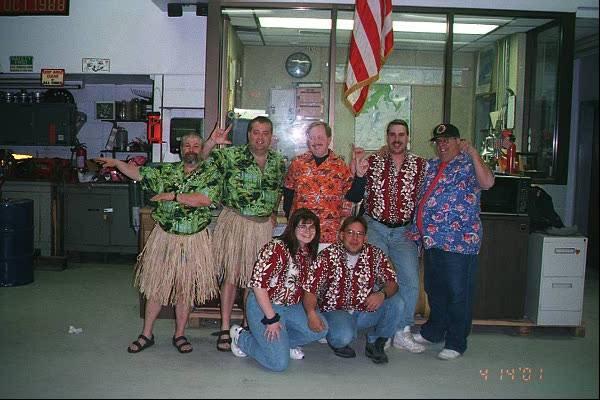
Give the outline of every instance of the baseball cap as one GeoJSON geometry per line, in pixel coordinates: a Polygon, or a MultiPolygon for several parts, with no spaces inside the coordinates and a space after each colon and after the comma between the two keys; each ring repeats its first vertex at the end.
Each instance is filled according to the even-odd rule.
{"type": "Polygon", "coordinates": [[[429,141],[434,141],[438,138],[442,137],[449,138],[460,138],[460,134],[458,128],[451,124],[438,124],[433,130],[433,137],[429,141]]]}

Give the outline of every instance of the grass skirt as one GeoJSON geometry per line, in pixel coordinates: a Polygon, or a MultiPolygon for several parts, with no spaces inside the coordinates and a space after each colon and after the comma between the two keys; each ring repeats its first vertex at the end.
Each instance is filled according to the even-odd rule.
{"type": "Polygon", "coordinates": [[[223,267],[223,281],[233,284],[239,287],[246,287],[251,277],[254,264],[262,247],[272,239],[273,225],[269,217],[263,223],[243,216],[228,208],[223,208],[218,218],[214,233],[213,242],[215,259],[218,265],[223,267]]]}
{"type": "Polygon", "coordinates": [[[178,235],[165,232],[157,223],[138,258],[135,275],[135,284],[143,295],[150,301],[164,305],[187,304],[191,306],[204,303],[218,295],[218,272],[213,258],[210,232],[206,229],[198,233],[190,235],[178,235]]]}

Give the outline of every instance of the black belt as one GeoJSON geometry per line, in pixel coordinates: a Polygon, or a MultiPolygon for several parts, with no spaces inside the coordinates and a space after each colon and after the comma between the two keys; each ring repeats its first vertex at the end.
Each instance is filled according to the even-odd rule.
{"type": "Polygon", "coordinates": [[[396,228],[406,226],[410,224],[413,221],[409,220],[399,223],[388,223],[377,220],[374,220],[384,225],[389,228],[396,228]]]}

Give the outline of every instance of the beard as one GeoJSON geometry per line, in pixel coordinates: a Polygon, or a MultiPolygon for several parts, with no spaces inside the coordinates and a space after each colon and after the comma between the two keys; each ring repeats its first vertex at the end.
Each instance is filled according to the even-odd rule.
{"type": "Polygon", "coordinates": [[[192,165],[197,165],[199,162],[199,155],[193,152],[187,152],[189,153],[185,153],[183,157],[183,161],[185,164],[192,165]]]}

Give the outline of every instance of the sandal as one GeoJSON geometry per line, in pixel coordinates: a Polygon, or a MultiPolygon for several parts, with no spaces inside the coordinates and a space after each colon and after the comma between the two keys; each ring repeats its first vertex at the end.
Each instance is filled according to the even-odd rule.
{"type": "Polygon", "coordinates": [[[173,346],[176,347],[179,352],[183,354],[192,352],[191,344],[187,339],[185,336],[180,336],[178,337],[173,337],[172,342],[173,346]],[[183,349],[184,346],[190,346],[190,348],[186,349],[183,349]],[[179,344],[177,343],[180,342],[179,344]]]}
{"type": "Polygon", "coordinates": [[[151,338],[147,338],[147,337],[141,334],[136,338],[138,339],[131,343],[138,347],[135,350],[130,347],[127,348],[128,353],[136,353],[140,352],[145,349],[154,345],[154,336],[153,334],[151,338]],[[140,339],[144,340],[143,344],[139,341],[140,339]]]}
{"type": "Polygon", "coordinates": [[[223,330],[218,332],[219,337],[217,341],[217,345],[216,346],[218,351],[227,352],[231,351],[231,339],[229,335],[229,330],[223,330]]]}

